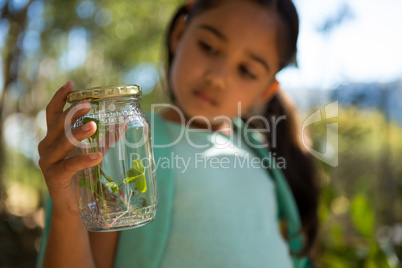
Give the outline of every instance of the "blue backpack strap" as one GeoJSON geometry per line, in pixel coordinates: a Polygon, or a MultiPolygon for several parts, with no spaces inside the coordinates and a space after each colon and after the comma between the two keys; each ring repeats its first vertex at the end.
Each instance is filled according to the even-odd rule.
{"type": "MultiPolygon", "coordinates": [[[[275,159],[266,148],[256,148],[256,146],[249,146],[257,156],[261,159],[264,166],[269,167],[267,170],[271,178],[274,180],[278,207],[279,219],[286,221],[286,231],[288,239],[288,242],[292,255],[294,266],[298,268],[304,268],[311,267],[307,258],[297,258],[293,255],[299,253],[303,249],[304,243],[304,239],[302,231],[302,226],[297,206],[293,194],[281,170],[277,168],[275,159]]],[[[249,132],[244,130],[244,122],[239,118],[235,118],[233,122],[236,131],[240,132],[240,134],[244,142],[250,142],[256,145],[263,145],[249,132]]]]}
{"type": "Polygon", "coordinates": [[[49,231],[51,217],[51,213],[53,204],[49,194],[48,192],[46,195],[44,206],[45,216],[45,227],[42,234],[40,246],[40,250],[39,250],[36,262],[36,267],[38,268],[42,268],[43,266],[44,257],[49,231]]]}
{"type": "MultiPolygon", "coordinates": [[[[118,248],[116,254],[114,267],[139,267],[154,268],[159,267],[165,252],[166,247],[170,230],[174,189],[174,181],[173,170],[159,166],[156,173],[159,198],[157,213],[155,220],[151,223],[140,228],[122,231],[119,236],[118,248]]],[[[155,147],[155,145],[165,145],[170,143],[170,138],[165,124],[162,118],[157,114],[145,114],[150,121],[152,118],[151,126],[154,158],[156,162],[162,159],[168,159],[170,156],[170,147],[162,148],[155,147]]]]}

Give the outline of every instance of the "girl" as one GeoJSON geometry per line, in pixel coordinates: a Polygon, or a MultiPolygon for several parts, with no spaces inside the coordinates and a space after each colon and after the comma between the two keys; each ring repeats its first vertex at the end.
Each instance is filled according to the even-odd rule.
{"type": "MultiPolygon", "coordinates": [[[[175,108],[168,108],[161,113],[148,116],[152,121],[155,144],[166,144],[173,140],[178,141],[168,149],[154,149],[155,162],[172,152],[188,166],[176,165],[173,169],[158,167],[159,208],[155,222],[140,228],[121,232],[101,233],[87,232],[78,214],[73,173],[98,164],[103,156],[98,153],[65,158],[73,146],[64,135],[64,122],[67,112],[63,110],[67,94],[74,90],[73,82],[67,82],[54,96],[47,108],[48,134],[39,146],[40,159],[39,163],[45,178],[52,202],[46,207],[47,217],[38,266],[55,267],[163,267],[291,267],[302,263],[312,247],[317,229],[317,188],[314,182],[315,172],[311,160],[302,149],[294,125],[294,119],[275,79],[276,73],[290,63],[295,55],[298,32],[298,17],[291,0],[199,0],[178,9],[171,23],[167,37],[168,59],[167,68],[169,87],[175,108]],[[241,127],[258,126],[253,118],[265,124],[265,137],[252,135],[243,138],[241,127]],[[286,178],[285,182],[273,161],[255,166],[249,162],[274,156],[286,178]],[[186,138],[176,139],[184,121],[186,125],[186,138]],[[263,109],[264,116],[250,118],[251,111],[263,109]],[[231,123],[240,116],[247,121],[246,125],[231,123]],[[231,137],[240,137],[249,142],[238,143],[231,137]],[[270,119],[275,119],[273,127],[266,124],[270,119]],[[257,149],[267,144],[272,154],[265,149],[257,149]],[[287,193],[287,181],[294,196],[287,193]],[[299,214],[292,206],[294,197],[299,214]],[[297,225],[300,214],[302,229],[297,225]]],[[[76,140],[82,140],[92,135],[97,130],[94,121],[74,130],[76,140]]],[[[82,102],[75,119],[89,112],[89,103],[82,102]]]]}

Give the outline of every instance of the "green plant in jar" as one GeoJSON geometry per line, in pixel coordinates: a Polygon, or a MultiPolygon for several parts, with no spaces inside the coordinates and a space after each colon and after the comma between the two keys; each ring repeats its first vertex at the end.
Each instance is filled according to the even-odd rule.
{"type": "Polygon", "coordinates": [[[71,93],[70,102],[75,103],[86,98],[90,103],[91,109],[87,114],[76,121],[73,127],[78,127],[93,121],[97,127],[95,133],[77,145],[74,154],[83,154],[99,152],[103,155],[102,161],[96,166],[84,169],[75,174],[78,189],[77,194],[80,215],[87,229],[93,231],[113,231],[139,227],[150,222],[155,218],[158,200],[153,153],[151,143],[150,126],[147,119],[140,106],[140,100],[141,89],[135,85],[126,85],[124,86],[102,87],[88,89],[71,93]]]}
{"type": "MultiPolygon", "coordinates": [[[[122,199],[122,194],[120,187],[125,184],[135,184],[136,188],[139,192],[144,193],[147,191],[144,166],[141,159],[135,159],[132,163],[132,168],[127,170],[125,173],[125,177],[120,184],[105,173],[102,169],[101,164],[98,164],[92,171],[95,183],[91,182],[90,178],[86,175],[82,173],[82,177],[78,182],[79,187],[85,187],[92,191],[97,196],[98,202],[107,202],[108,204],[117,206],[120,203],[124,203],[122,199]],[[108,182],[102,185],[102,177],[108,182]],[[100,191],[98,188],[100,185],[100,191]],[[114,200],[116,201],[111,201],[110,199],[114,200]]],[[[96,131],[92,136],[88,138],[91,148],[92,153],[99,152],[99,147],[102,137],[105,133],[105,126],[96,119],[85,117],[82,122],[83,125],[91,121],[95,122],[97,127],[96,131]]]]}

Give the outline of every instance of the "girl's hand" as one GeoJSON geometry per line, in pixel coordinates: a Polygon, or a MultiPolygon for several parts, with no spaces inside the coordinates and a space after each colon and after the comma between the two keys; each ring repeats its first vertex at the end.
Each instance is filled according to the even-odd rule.
{"type": "Polygon", "coordinates": [[[69,157],[69,154],[75,147],[78,143],[94,134],[96,130],[96,124],[92,121],[73,130],[68,134],[71,125],[80,117],[86,114],[90,109],[89,101],[83,101],[70,107],[65,111],[62,110],[66,102],[67,95],[74,90],[74,83],[70,80],[56,92],[46,109],[46,116],[48,132],[45,138],[40,142],[38,147],[40,159],[39,165],[44,175],[45,179],[53,205],[52,217],[61,217],[74,215],[78,215],[77,185],[73,179],[73,175],[78,171],[86,168],[94,166],[101,162],[102,156],[99,152],[95,153],[83,154],[69,157]]]}

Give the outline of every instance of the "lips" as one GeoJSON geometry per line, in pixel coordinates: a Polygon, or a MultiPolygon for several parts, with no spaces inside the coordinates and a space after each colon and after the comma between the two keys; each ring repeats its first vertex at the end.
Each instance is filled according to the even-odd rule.
{"type": "Polygon", "coordinates": [[[210,96],[207,94],[203,92],[199,91],[195,91],[194,94],[197,99],[202,103],[206,105],[215,106],[217,105],[216,101],[210,96]]]}

